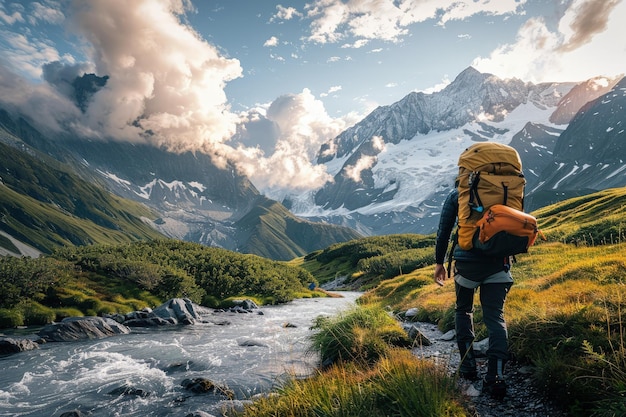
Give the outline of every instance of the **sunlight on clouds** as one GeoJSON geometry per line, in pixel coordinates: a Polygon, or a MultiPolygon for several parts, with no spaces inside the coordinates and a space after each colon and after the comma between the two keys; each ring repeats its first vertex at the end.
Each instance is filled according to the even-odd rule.
{"type": "MultiPolygon", "coordinates": [[[[446,22],[454,20],[462,20],[478,14],[497,15],[505,15],[519,12],[527,0],[493,0],[489,1],[461,0],[406,0],[402,1],[386,0],[371,2],[359,0],[319,0],[307,5],[307,17],[312,18],[310,41],[318,43],[329,43],[336,42],[347,37],[352,37],[362,40],[376,39],[393,42],[397,42],[409,33],[407,26],[435,18],[439,25],[444,26],[446,22]]],[[[363,46],[357,42],[345,43],[356,48],[363,46]]]]}
{"type": "Polygon", "coordinates": [[[529,19],[525,25],[519,29],[515,43],[504,45],[493,51],[488,58],[478,57],[472,64],[478,71],[492,73],[501,77],[514,77],[533,82],[546,82],[558,80],[580,81],[600,75],[614,76],[624,73],[623,62],[615,58],[623,56],[626,49],[626,2],[591,0],[576,0],[571,4],[559,23],[557,31],[551,31],[542,18],[529,19]]]}
{"type": "Polygon", "coordinates": [[[0,4],[0,20],[4,22],[9,25],[11,25],[17,22],[23,22],[25,21],[23,17],[22,10],[18,11],[12,11],[10,12],[4,9],[4,5],[0,4]]]}
{"type": "Polygon", "coordinates": [[[572,51],[592,41],[593,36],[606,30],[609,18],[614,8],[621,0],[598,0],[580,1],[574,1],[574,2],[567,11],[565,15],[561,20],[559,26],[560,32],[564,35],[565,41],[560,49],[564,52],[572,51]]]}
{"type": "Polygon", "coordinates": [[[331,86],[328,91],[320,94],[320,97],[326,97],[342,90],[342,87],[340,86],[331,86]]]}
{"type": "Polygon", "coordinates": [[[427,89],[423,90],[415,91],[417,92],[421,92],[425,94],[430,94],[443,90],[446,86],[450,84],[451,82],[448,76],[446,75],[441,81],[441,82],[427,89]]]}
{"type": "Polygon", "coordinates": [[[54,24],[60,24],[64,21],[65,17],[61,11],[54,8],[38,2],[33,2],[32,5],[33,9],[31,14],[27,17],[32,24],[37,24],[38,21],[43,21],[54,24]]]}
{"type": "Polygon", "coordinates": [[[377,159],[375,156],[364,155],[358,160],[356,164],[345,167],[345,176],[350,179],[356,183],[362,182],[361,175],[362,171],[371,168],[375,163],[377,159]]]}
{"type": "Polygon", "coordinates": [[[272,37],[265,41],[265,42],[263,46],[267,47],[271,47],[279,45],[278,44],[278,38],[274,36],[272,36],[272,37]]]}
{"type": "Polygon", "coordinates": [[[384,139],[380,136],[377,135],[372,138],[372,145],[373,149],[379,152],[381,152],[385,150],[386,145],[384,139]]]}
{"type": "Polygon", "coordinates": [[[125,140],[139,140],[141,136],[153,143],[175,150],[197,149],[221,142],[234,134],[237,117],[229,111],[224,90],[225,83],[241,76],[242,70],[237,60],[221,57],[215,47],[206,42],[191,28],[181,23],[176,16],[186,11],[187,3],[175,0],[155,2],[148,0],[125,1],[121,0],[100,0],[96,1],[78,0],[72,18],[77,31],[92,45],[92,57],[98,74],[111,76],[105,88],[95,94],[86,114],[86,120],[93,130],[125,140]]]}
{"type": "Polygon", "coordinates": [[[528,81],[535,71],[549,71],[554,59],[547,52],[553,52],[560,43],[557,35],[549,31],[543,18],[535,18],[527,21],[519,30],[516,44],[504,44],[492,52],[490,58],[476,58],[471,65],[481,72],[492,73],[502,77],[517,77],[528,81]]]}
{"type": "Polygon", "coordinates": [[[45,63],[59,60],[60,58],[58,51],[46,41],[26,38],[23,34],[6,33],[4,39],[10,48],[2,51],[3,56],[11,67],[16,68],[34,78],[39,78],[42,73],[41,66],[45,63]]]}
{"type": "Polygon", "coordinates": [[[462,20],[478,14],[495,15],[504,15],[516,12],[521,9],[527,0],[502,0],[480,1],[467,0],[465,1],[458,1],[446,2],[450,6],[443,8],[444,12],[438,23],[444,26],[446,22],[454,20],[462,20]]]}
{"type": "Polygon", "coordinates": [[[271,18],[270,21],[273,21],[277,19],[284,20],[290,20],[293,18],[302,16],[302,14],[292,7],[285,7],[280,4],[276,6],[277,11],[276,15],[271,18]]]}
{"type": "MultiPolygon", "coordinates": [[[[183,0],[156,1],[148,0],[75,0],[69,17],[74,33],[82,37],[90,63],[76,63],[69,60],[61,61],[56,50],[33,44],[23,36],[15,35],[13,49],[31,54],[31,62],[45,63],[45,83],[33,88],[25,80],[0,65],[0,101],[25,109],[30,107],[33,118],[40,112],[39,123],[57,130],[67,126],[83,137],[147,142],[176,152],[202,151],[212,155],[213,162],[222,168],[232,163],[260,189],[272,193],[277,197],[290,191],[317,188],[330,179],[325,167],[313,164],[322,143],[329,141],[363,116],[352,113],[340,119],[331,118],[320,101],[306,88],[300,93],[280,96],[269,105],[249,110],[247,114],[239,115],[230,111],[224,89],[227,82],[240,77],[243,73],[239,61],[221,56],[217,48],[203,40],[195,31],[177,18],[191,5],[183,0]],[[105,87],[95,93],[83,114],[71,100],[72,92],[63,85],[88,70],[99,76],[109,76],[105,87]],[[40,54],[37,62],[32,59],[35,54],[40,54]]],[[[334,85],[328,89],[328,94],[340,91],[341,86],[334,85]]],[[[42,70],[33,66],[31,70],[41,76],[42,70]]],[[[278,43],[278,38],[270,38],[269,43],[278,43]]]]}
{"type": "MultiPolygon", "coordinates": [[[[346,128],[349,121],[342,119],[333,119],[327,113],[322,102],[314,97],[308,89],[304,89],[301,93],[284,95],[278,98],[267,107],[264,117],[275,125],[275,145],[270,153],[267,146],[264,151],[259,148],[254,149],[239,146],[230,156],[234,159],[237,166],[257,187],[273,198],[282,198],[288,190],[305,190],[317,188],[330,179],[323,166],[313,165],[313,161],[322,144],[333,138],[346,128]]],[[[250,131],[263,125],[247,123],[248,134],[254,136],[256,132],[250,131]]],[[[261,112],[257,108],[255,117],[258,123],[261,112]]],[[[334,87],[330,89],[337,91],[341,87],[334,87]]],[[[265,131],[267,136],[267,126],[265,131]]]]}
{"type": "Polygon", "coordinates": [[[79,110],[70,100],[60,95],[49,84],[33,84],[20,77],[17,77],[9,71],[2,65],[0,65],[0,103],[4,109],[22,111],[34,118],[39,123],[56,132],[60,132],[67,128],[59,121],[70,120],[75,120],[79,115],[79,110]]]}
{"type": "Polygon", "coordinates": [[[307,16],[314,19],[311,25],[312,32],[309,38],[311,41],[319,43],[336,42],[340,40],[342,35],[337,32],[340,25],[344,24],[350,16],[347,7],[341,1],[333,0],[319,0],[311,4],[307,4],[305,8],[309,9],[307,16]]]}

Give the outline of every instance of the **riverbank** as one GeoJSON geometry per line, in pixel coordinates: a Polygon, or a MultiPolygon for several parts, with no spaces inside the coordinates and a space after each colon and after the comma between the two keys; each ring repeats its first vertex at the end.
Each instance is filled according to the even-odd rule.
{"type": "MultiPolygon", "coordinates": [[[[534,384],[531,376],[532,368],[527,365],[520,364],[514,360],[507,363],[505,375],[507,383],[507,396],[501,400],[496,400],[485,394],[481,394],[482,380],[487,371],[487,361],[484,356],[477,359],[480,381],[472,382],[459,378],[457,384],[467,401],[469,411],[474,413],[473,417],[565,417],[569,415],[547,399],[534,384]]],[[[458,369],[460,357],[452,333],[443,334],[434,324],[426,323],[410,323],[419,329],[422,334],[432,342],[429,346],[423,345],[412,349],[414,355],[420,358],[431,360],[447,368],[450,375],[454,375],[458,369]]]]}
{"type": "Polygon", "coordinates": [[[168,415],[183,416],[200,411],[219,416],[224,398],[211,394],[198,394],[187,391],[182,384],[184,380],[207,379],[232,390],[238,400],[249,398],[256,394],[269,392],[280,381],[293,374],[305,376],[314,370],[318,360],[308,352],[308,339],[313,320],[321,315],[332,316],[352,306],[361,293],[341,293],[342,298],[322,297],[296,300],[283,305],[261,307],[258,313],[211,312],[206,323],[149,328],[133,328],[130,334],[112,336],[104,339],[45,343],[38,349],[0,358],[0,415],[25,415],[58,417],[64,412],[78,410],[91,417],[118,415],[142,417],[168,415]]]}

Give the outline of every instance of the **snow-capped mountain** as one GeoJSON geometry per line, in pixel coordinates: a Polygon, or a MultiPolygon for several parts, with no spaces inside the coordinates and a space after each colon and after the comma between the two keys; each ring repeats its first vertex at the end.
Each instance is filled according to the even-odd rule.
{"type": "MultiPolygon", "coordinates": [[[[291,197],[286,203],[296,215],[350,226],[367,235],[410,232],[430,233],[435,230],[442,201],[452,187],[456,176],[458,155],[475,141],[493,141],[512,145],[520,152],[528,182],[527,191],[539,191],[559,180],[558,174],[549,181],[543,179],[547,172],[554,169],[554,152],[560,153],[565,145],[560,145],[559,138],[582,105],[605,94],[616,94],[612,88],[620,79],[599,78],[580,83],[526,83],[516,79],[503,80],[490,74],[483,74],[470,67],[464,71],[446,88],[433,94],[411,93],[397,103],[376,109],[364,119],[320,148],[318,162],[326,165],[334,180],[312,194],[291,197]]],[[[574,141],[581,140],[576,132],[564,136],[574,141]]],[[[612,111],[624,118],[624,110],[615,107],[612,111]]],[[[618,132],[617,120],[613,120],[611,125],[618,132]]]]}
{"type": "Polygon", "coordinates": [[[529,191],[534,205],[543,205],[569,197],[608,188],[626,186],[626,78],[624,78],[608,92],[585,104],[571,121],[566,129],[559,137],[554,149],[554,158],[543,170],[538,184],[529,191]]]}
{"type": "MultiPolygon", "coordinates": [[[[177,154],[145,144],[69,137],[49,137],[39,132],[20,116],[0,110],[0,141],[46,163],[51,159],[70,167],[84,179],[100,185],[122,197],[142,203],[158,213],[158,217],[143,220],[166,236],[257,254],[276,259],[290,259],[333,244],[361,236],[400,233],[432,233],[436,228],[442,201],[454,185],[459,153],[476,141],[494,141],[511,145],[520,152],[527,181],[526,209],[530,210],[568,197],[606,188],[626,185],[626,138],[623,124],[626,119],[626,79],[600,77],[579,83],[527,83],[516,79],[506,80],[468,68],[443,90],[430,94],[412,92],[396,103],[378,108],[362,120],[321,147],[318,159],[335,178],[316,192],[292,196],[284,201],[284,206],[261,195],[251,182],[231,166],[219,169],[207,154],[189,152],[177,154]]],[[[91,204],[112,218],[120,215],[96,201],[91,204]]],[[[25,184],[16,178],[13,184],[25,184]]]]}

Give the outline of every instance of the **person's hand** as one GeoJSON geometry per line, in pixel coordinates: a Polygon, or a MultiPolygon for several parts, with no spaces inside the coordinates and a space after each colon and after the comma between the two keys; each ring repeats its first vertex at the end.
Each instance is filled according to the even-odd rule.
{"type": "Polygon", "coordinates": [[[443,286],[445,281],[447,277],[447,271],[444,265],[442,264],[436,264],[435,269],[434,276],[434,280],[438,285],[443,286]]]}

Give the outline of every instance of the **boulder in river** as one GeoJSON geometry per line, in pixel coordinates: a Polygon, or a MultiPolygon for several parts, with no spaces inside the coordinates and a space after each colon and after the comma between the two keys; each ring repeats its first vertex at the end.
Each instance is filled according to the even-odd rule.
{"type": "Polygon", "coordinates": [[[234,399],[234,392],[226,387],[218,385],[206,378],[199,377],[197,378],[189,379],[185,379],[181,382],[181,386],[185,389],[194,393],[200,394],[203,393],[213,393],[223,395],[230,399],[234,399]]]}
{"type": "Polygon", "coordinates": [[[198,321],[201,321],[201,318],[195,307],[194,303],[190,300],[185,298],[173,298],[153,310],[152,313],[155,316],[171,322],[173,318],[175,322],[174,324],[180,323],[181,324],[194,324],[198,321]]]}
{"type": "Polygon", "coordinates": [[[61,320],[61,322],[47,325],[38,332],[39,336],[46,341],[72,341],[104,338],[119,334],[127,334],[131,332],[130,328],[109,318],[97,317],[72,317],[61,320]]]}
{"type": "Polygon", "coordinates": [[[35,342],[28,339],[16,339],[8,337],[2,337],[0,340],[0,356],[8,355],[25,351],[33,350],[38,348],[40,346],[35,342]]]}

